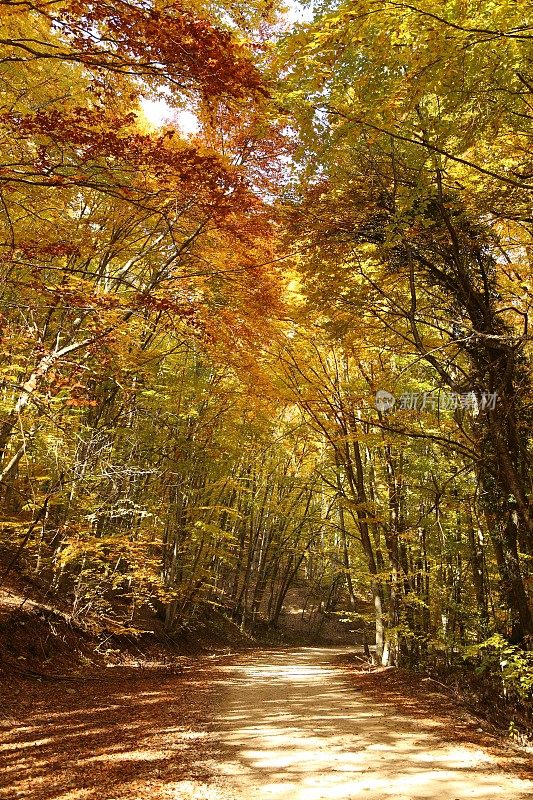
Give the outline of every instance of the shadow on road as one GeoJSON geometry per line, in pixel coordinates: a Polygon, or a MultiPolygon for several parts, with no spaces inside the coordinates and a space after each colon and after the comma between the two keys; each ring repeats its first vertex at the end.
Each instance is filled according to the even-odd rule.
{"type": "Polygon", "coordinates": [[[348,672],[335,665],[339,650],[307,648],[263,651],[220,660],[205,659],[179,677],[161,675],[95,680],[59,685],[28,684],[1,717],[0,760],[0,798],[38,800],[267,800],[350,800],[423,800],[526,800],[533,784],[513,774],[510,763],[504,771],[491,753],[464,741],[454,741],[438,720],[422,716],[419,705],[416,716],[358,690],[348,672]]]}
{"type": "Polygon", "coordinates": [[[488,800],[526,798],[533,784],[496,770],[493,757],[479,748],[448,740],[440,731],[442,723],[418,714],[416,719],[366,696],[334,664],[336,650],[309,649],[289,652],[269,653],[244,665],[228,668],[230,690],[220,732],[224,755],[218,766],[233,782],[236,790],[244,797],[304,800],[360,798],[402,800],[448,800],[473,798],[488,800]]]}

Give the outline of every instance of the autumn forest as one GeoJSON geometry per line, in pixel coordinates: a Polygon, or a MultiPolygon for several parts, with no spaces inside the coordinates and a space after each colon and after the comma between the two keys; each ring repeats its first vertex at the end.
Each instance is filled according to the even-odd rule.
{"type": "Polygon", "coordinates": [[[151,614],[170,638],[207,620],[227,620],[248,635],[278,631],[290,598],[297,596],[310,615],[342,619],[377,664],[446,671],[456,665],[492,673],[499,692],[526,701],[533,685],[533,542],[531,446],[533,407],[531,310],[533,206],[533,21],[528,0],[325,0],[303,8],[268,0],[0,0],[0,467],[2,582],[23,573],[69,604],[72,620],[112,619],[131,631],[151,614]]]}

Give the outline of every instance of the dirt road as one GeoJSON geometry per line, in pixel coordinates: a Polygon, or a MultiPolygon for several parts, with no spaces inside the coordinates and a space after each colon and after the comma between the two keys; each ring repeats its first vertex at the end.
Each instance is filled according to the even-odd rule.
{"type": "Polygon", "coordinates": [[[533,783],[495,769],[495,757],[478,746],[459,743],[440,733],[444,722],[402,713],[371,698],[331,662],[337,657],[336,652],[312,649],[280,654],[269,653],[247,665],[229,668],[232,678],[221,730],[221,755],[218,768],[231,780],[236,796],[248,798],[274,798],[286,800],[344,800],[362,798],[369,800],[448,800],[472,798],[486,800],[526,798],[533,788],[533,783]]]}
{"type": "Polygon", "coordinates": [[[340,651],[309,649],[266,651],[215,662],[206,659],[180,676],[95,680],[73,685],[25,687],[7,711],[0,748],[1,797],[46,800],[236,800],[438,800],[525,800],[533,790],[533,782],[525,775],[526,760],[494,744],[460,708],[440,714],[425,710],[425,686],[421,684],[418,698],[399,705],[387,694],[387,673],[382,675],[383,697],[339,663],[340,651]]]}

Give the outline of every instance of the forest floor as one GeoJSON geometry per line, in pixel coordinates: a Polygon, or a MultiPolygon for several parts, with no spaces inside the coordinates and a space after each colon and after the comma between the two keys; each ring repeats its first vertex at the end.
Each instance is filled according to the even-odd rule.
{"type": "Polygon", "coordinates": [[[396,670],[361,671],[361,661],[345,648],[305,648],[266,649],[185,660],[178,675],[166,668],[146,670],[117,666],[54,682],[22,677],[12,685],[0,709],[0,798],[39,800],[319,800],[416,800],[525,800],[533,791],[532,763],[527,754],[511,747],[430,680],[396,670]]]}

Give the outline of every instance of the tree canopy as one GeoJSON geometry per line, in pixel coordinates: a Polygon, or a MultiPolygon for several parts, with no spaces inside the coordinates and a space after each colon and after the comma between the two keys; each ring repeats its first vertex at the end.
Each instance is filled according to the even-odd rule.
{"type": "MultiPolygon", "coordinates": [[[[527,654],[533,640],[531,469],[532,393],[531,363],[533,32],[530,3],[364,0],[318,3],[308,21],[290,25],[278,3],[65,0],[25,2],[0,1],[0,164],[1,248],[0,487],[5,575],[23,566],[71,601],[74,615],[113,614],[134,622],[139,609],[150,609],[173,632],[209,613],[222,613],[246,628],[279,625],[289,591],[296,587],[309,613],[342,615],[383,663],[419,665],[479,657],[481,652],[527,654]],[[141,101],[164,100],[170,121],[148,125],[141,101]],[[186,136],[178,124],[183,111],[196,115],[198,132],[186,136]]],[[[531,670],[509,679],[518,693],[530,691],[531,670]]]]}

